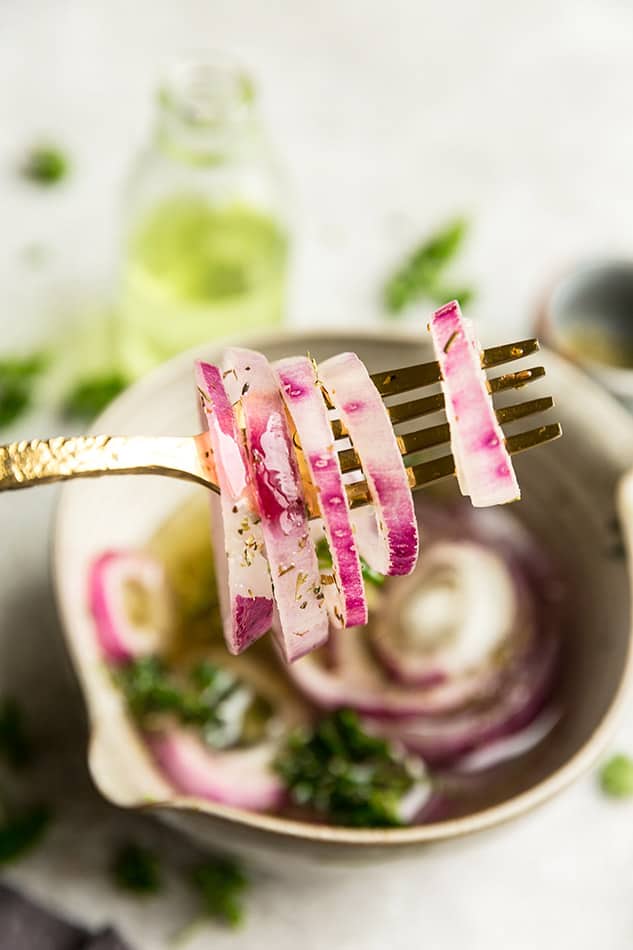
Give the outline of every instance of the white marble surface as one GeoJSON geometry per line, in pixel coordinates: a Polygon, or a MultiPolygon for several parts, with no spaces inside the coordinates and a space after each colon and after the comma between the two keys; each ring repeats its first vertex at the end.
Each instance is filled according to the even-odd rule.
{"type": "MultiPolygon", "coordinates": [[[[459,271],[480,289],[475,311],[490,336],[513,336],[528,327],[532,308],[546,280],[569,260],[588,253],[629,253],[633,231],[633,126],[630,120],[630,92],[633,87],[633,7],[620,0],[516,3],[397,0],[248,2],[244,0],[135,0],[4,0],[0,5],[0,269],[2,350],[37,341],[79,300],[99,300],[111,277],[115,255],[121,179],[148,124],[150,92],[160,60],[206,44],[237,49],[258,79],[269,124],[283,152],[294,183],[301,238],[293,292],[293,320],[306,325],[377,320],[376,290],[382,273],[420,233],[454,211],[473,215],[473,236],[459,271]],[[47,133],[68,146],[76,168],[69,184],[44,195],[17,180],[13,165],[34,137],[47,133]],[[45,263],[36,271],[24,262],[23,248],[35,242],[50,248],[45,263]]],[[[252,891],[246,928],[234,935],[210,924],[190,947],[277,948],[428,948],[618,950],[632,945],[633,806],[603,801],[590,775],[548,806],[511,826],[475,839],[429,849],[408,863],[314,880],[259,878],[252,891]]],[[[41,791],[59,800],[59,818],[46,845],[9,874],[32,892],[90,922],[113,921],[140,950],[159,949],[191,911],[186,891],[175,881],[165,901],[136,902],[113,893],[104,870],[112,838],[131,826],[94,796],[81,767],[77,695],[66,677],[47,579],[47,543],[54,488],[0,500],[0,664],[2,683],[16,683],[34,697],[31,718],[52,746],[42,765],[41,791]]],[[[48,434],[55,421],[43,412],[23,421],[15,434],[48,434]]],[[[618,742],[633,749],[633,706],[629,704],[618,742]]],[[[186,863],[189,849],[163,831],[163,845],[186,863]]],[[[158,832],[143,822],[141,832],[151,838],[158,832]]]]}

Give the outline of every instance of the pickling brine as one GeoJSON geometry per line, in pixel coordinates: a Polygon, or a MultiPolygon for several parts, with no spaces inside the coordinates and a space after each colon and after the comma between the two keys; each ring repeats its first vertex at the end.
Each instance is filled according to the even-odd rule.
{"type": "Polygon", "coordinates": [[[117,335],[121,364],[128,375],[135,378],[180,351],[218,337],[278,324],[283,319],[288,247],[285,182],[280,168],[256,115],[252,82],[231,62],[217,56],[207,60],[177,64],[169,70],[160,90],[158,114],[153,138],[135,164],[126,192],[126,222],[118,308],[117,335]]]}
{"type": "Polygon", "coordinates": [[[167,198],[146,214],[130,237],[124,271],[120,308],[122,357],[129,372],[136,376],[181,350],[212,338],[280,323],[283,315],[286,274],[287,240],[281,225],[270,215],[239,201],[217,206],[198,196],[184,194],[167,198]]]}

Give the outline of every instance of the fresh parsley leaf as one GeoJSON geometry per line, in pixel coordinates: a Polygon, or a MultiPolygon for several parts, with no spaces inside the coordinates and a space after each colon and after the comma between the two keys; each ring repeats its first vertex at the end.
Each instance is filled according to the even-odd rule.
{"type": "Polygon", "coordinates": [[[384,585],[386,577],[370,567],[365,560],[361,556],[360,560],[361,564],[361,572],[365,581],[376,587],[380,587],[384,585]]]}
{"type": "Polygon", "coordinates": [[[425,296],[435,301],[442,302],[455,297],[445,296],[445,291],[441,289],[440,278],[448,264],[453,261],[461,247],[467,232],[467,222],[462,217],[446,225],[416,248],[386,282],[383,292],[384,303],[388,312],[394,315],[399,313],[415,300],[425,296]]]}
{"type": "Polygon", "coordinates": [[[0,825],[0,865],[16,860],[36,845],[42,838],[50,822],[51,816],[49,809],[42,805],[36,805],[9,814],[0,825]]]}
{"type": "Polygon", "coordinates": [[[611,797],[618,798],[627,798],[633,796],[633,759],[626,755],[620,754],[610,759],[601,769],[599,777],[601,787],[604,793],[611,797]]]}
{"type": "Polygon", "coordinates": [[[0,427],[8,426],[16,421],[32,404],[33,387],[36,380],[46,368],[47,360],[41,353],[30,357],[0,359],[0,427]]]}
{"type": "MultiPolygon", "coordinates": [[[[178,677],[171,673],[160,658],[153,656],[136,658],[115,671],[115,678],[125,695],[131,712],[140,722],[159,714],[169,714],[184,725],[193,726],[199,729],[206,742],[215,747],[223,747],[226,743],[225,722],[221,705],[241,687],[239,680],[231,673],[206,661],[196,664],[186,678],[178,677]]],[[[247,717],[249,703],[242,714],[247,717]]]]}
{"type": "Polygon", "coordinates": [[[399,815],[399,801],[413,786],[417,779],[406,760],[398,756],[386,741],[365,732],[356,713],[350,710],[340,710],[322,719],[313,730],[299,730],[292,735],[274,765],[296,804],[311,809],[337,824],[360,827],[398,826],[403,823],[399,815]]]}
{"type": "Polygon", "coordinates": [[[149,656],[136,658],[115,672],[115,678],[125,694],[131,712],[140,719],[155,713],[176,712],[180,707],[182,700],[182,691],[170,680],[166,667],[158,657],[149,656]]]}
{"type": "Polygon", "coordinates": [[[131,842],[122,846],[115,855],[112,867],[112,871],[114,879],[119,888],[133,893],[146,895],[158,893],[162,888],[162,878],[160,862],[158,856],[153,852],[137,844],[131,842]]]}
{"type": "Polygon", "coordinates": [[[30,150],[21,168],[23,177],[38,185],[48,186],[58,183],[68,174],[70,166],[68,158],[59,148],[52,145],[37,145],[30,150]]]}
{"type": "Polygon", "coordinates": [[[71,391],[66,396],[63,409],[66,415],[90,421],[94,418],[118,395],[126,388],[129,382],[123,374],[118,372],[113,372],[99,376],[79,380],[71,391]]]}
{"type": "Polygon", "coordinates": [[[0,701],[0,755],[13,767],[17,769],[25,767],[32,761],[33,755],[32,745],[24,726],[22,711],[14,699],[9,698],[0,701]]]}
{"type": "MultiPolygon", "coordinates": [[[[330,549],[326,539],[322,538],[316,545],[316,549],[319,567],[325,570],[332,567],[332,557],[330,549]]],[[[377,572],[370,567],[362,557],[360,559],[362,577],[369,583],[377,587],[381,587],[385,582],[385,576],[377,572]]]]}
{"type": "Polygon", "coordinates": [[[239,864],[227,858],[211,858],[195,868],[192,875],[192,881],[201,898],[203,914],[220,920],[235,928],[242,923],[244,914],[242,899],[248,885],[248,879],[239,864]]]}

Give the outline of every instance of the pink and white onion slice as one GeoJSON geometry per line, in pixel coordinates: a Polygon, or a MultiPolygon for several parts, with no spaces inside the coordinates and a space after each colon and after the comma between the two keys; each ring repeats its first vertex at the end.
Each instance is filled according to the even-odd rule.
{"type": "Polygon", "coordinates": [[[411,491],[406,471],[386,408],[362,361],[353,353],[340,353],[319,365],[319,375],[333,404],[339,412],[355,450],[360,458],[372,500],[376,507],[377,531],[366,532],[362,522],[357,530],[359,551],[370,566],[379,573],[399,575],[410,573],[416,564],[419,546],[418,531],[411,491]]]}
{"type": "Polygon", "coordinates": [[[95,622],[98,642],[107,660],[115,664],[128,662],[135,657],[152,654],[164,648],[172,613],[168,595],[166,575],[162,564],[152,556],[141,552],[111,551],[103,554],[92,565],[89,577],[89,606],[95,622]]]}
{"type": "Polygon", "coordinates": [[[233,387],[241,402],[258,511],[260,515],[281,631],[280,646],[287,662],[291,663],[327,641],[329,627],[316,552],[310,533],[301,478],[276,378],[267,360],[257,352],[232,347],[225,355],[225,375],[227,388],[233,387]]]}
{"type": "Polygon", "coordinates": [[[453,677],[471,674],[484,665],[493,664],[495,654],[511,640],[513,631],[520,624],[524,598],[518,598],[522,586],[505,559],[486,545],[472,541],[447,541],[426,544],[413,574],[386,591],[370,631],[372,644],[381,662],[396,680],[407,685],[431,686],[453,677]]]}
{"type": "Polygon", "coordinates": [[[325,586],[326,601],[333,625],[337,627],[347,627],[365,624],[367,620],[367,607],[359,557],[351,521],[349,505],[326,407],[312,361],[307,357],[298,356],[281,360],[274,365],[281,389],[281,393],[297,432],[305,460],[318,495],[318,502],[323,521],[323,529],[332,555],[334,583],[325,586]]]}
{"type": "Polygon", "coordinates": [[[431,686],[408,687],[392,679],[373,657],[369,648],[367,630],[360,627],[345,631],[331,631],[331,646],[326,657],[306,656],[287,671],[301,692],[320,708],[328,710],[351,708],[364,715],[381,719],[401,720],[423,716],[431,717],[458,710],[470,702],[482,701],[494,695],[499,683],[499,671],[493,666],[487,667],[476,675],[451,679],[431,686]]]}
{"type": "Polygon", "coordinates": [[[271,627],[273,612],[273,592],[265,550],[263,532],[252,489],[248,462],[231,403],[224,385],[221,371],[213,365],[198,360],[196,364],[196,378],[200,399],[200,412],[203,423],[207,426],[219,486],[221,491],[219,499],[212,497],[214,553],[225,640],[231,654],[239,654],[271,627]]]}
{"type": "Polygon", "coordinates": [[[274,742],[262,743],[252,747],[218,751],[211,748],[192,731],[174,728],[168,731],[145,733],[145,740],[155,762],[176,790],[182,794],[254,811],[266,811],[280,808],[285,796],[284,786],[271,768],[279,745],[274,742]]]}
{"type": "MultiPolygon", "coordinates": [[[[326,652],[305,658],[288,671],[298,688],[320,708],[331,709],[348,706],[359,711],[370,725],[395,740],[402,738],[409,748],[436,761],[450,761],[521,728],[535,717],[551,694],[558,665],[561,628],[561,585],[555,570],[542,550],[516,520],[499,511],[476,512],[465,502],[447,507],[420,502],[417,508],[430,540],[424,552],[448,544],[481,545],[507,565],[507,581],[512,583],[514,608],[508,611],[509,624],[503,642],[474,640],[465,655],[481,659],[471,667],[457,652],[451,673],[438,654],[437,668],[443,675],[420,683],[412,682],[420,669],[409,670],[408,683],[402,683],[403,669],[395,676],[392,665],[372,655],[367,630],[333,631],[326,652]]],[[[394,614],[393,598],[398,590],[415,584],[416,574],[409,578],[390,581],[383,592],[385,621],[394,614]]],[[[403,665],[412,658],[404,655],[400,660],[403,665]]],[[[424,553],[416,572],[423,570],[424,553]]]]}
{"type": "Polygon", "coordinates": [[[435,765],[451,761],[522,730],[540,713],[551,695],[558,668],[560,642],[556,636],[546,633],[535,640],[530,654],[524,661],[513,665],[497,694],[488,702],[449,716],[423,717],[396,724],[381,723],[379,730],[386,738],[397,738],[412,752],[419,754],[429,764],[435,765]]]}
{"type": "Polygon", "coordinates": [[[462,493],[470,496],[473,507],[484,507],[512,502],[520,498],[520,491],[501,427],[496,417],[485,374],[481,364],[481,353],[471,322],[463,318],[458,303],[453,301],[434,312],[429,326],[437,359],[441,369],[447,419],[450,427],[452,447],[459,482],[462,493]]]}
{"type": "MultiPolygon", "coordinates": [[[[237,677],[245,689],[270,703],[272,714],[263,739],[252,746],[221,749],[213,749],[193,731],[177,725],[162,725],[145,733],[146,742],[158,767],[175,789],[183,795],[215,801],[236,807],[259,811],[279,809],[285,798],[285,790],[273,768],[273,763],[289,731],[306,723],[307,715],[305,706],[288,683],[283,673],[246,656],[231,657],[218,648],[204,651],[203,658],[237,677]]],[[[236,723],[236,739],[241,733],[241,727],[236,723]]],[[[242,699],[238,706],[244,707],[242,699]]]]}
{"type": "Polygon", "coordinates": [[[452,764],[451,769],[452,774],[468,774],[484,772],[519,756],[523,755],[537,746],[550,734],[561,718],[561,709],[555,705],[549,704],[522,729],[477,747],[452,764]]]}

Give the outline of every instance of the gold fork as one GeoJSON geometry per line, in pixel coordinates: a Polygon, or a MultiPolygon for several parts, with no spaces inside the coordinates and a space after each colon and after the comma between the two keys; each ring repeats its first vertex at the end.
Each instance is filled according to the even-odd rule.
{"type": "MultiPolygon", "coordinates": [[[[162,475],[192,481],[218,492],[212,454],[206,434],[191,437],[89,435],[17,442],[0,447],[0,492],[76,478],[123,474],[145,474],[162,475]]],[[[411,489],[417,489],[455,473],[454,459],[451,454],[413,464],[416,454],[450,442],[449,424],[443,423],[396,436],[406,464],[411,489]]],[[[436,361],[373,374],[372,379],[384,400],[438,384],[442,376],[436,361]]],[[[444,409],[444,397],[440,391],[430,395],[386,406],[394,427],[444,409]]],[[[481,364],[487,370],[538,352],[538,340],[531,339],[484,350],[481,364]]],[[[339,456],[343,473],[357,473],[359,479],[346,486],[351,506],[355,508],[370,502],[367,485],[362,476],[361,462],[353,448],[341,448],[339,456]]],[[[512,454],[552,441],[561,435],[561,425],[553,423],[506,437],[506,445],[512,454]]],[[[544,367],[539,366],[504,374],[487,381],[492,394],[518,389],[545,375],[544,367]]],[[[548,396],[498,409],[496,415],[502,425],[550,409],[555,403],[548,396]]],[[[308,481],[306,485],[310,517],[319,517],[317,496],[308,481]]],[[[331,422],[334,440],[344,439],[347,433],[341,419],[333,418],[331,422]]],[[[306,481],[305,465],[301,464],[301,470],[306,481]]]]}

